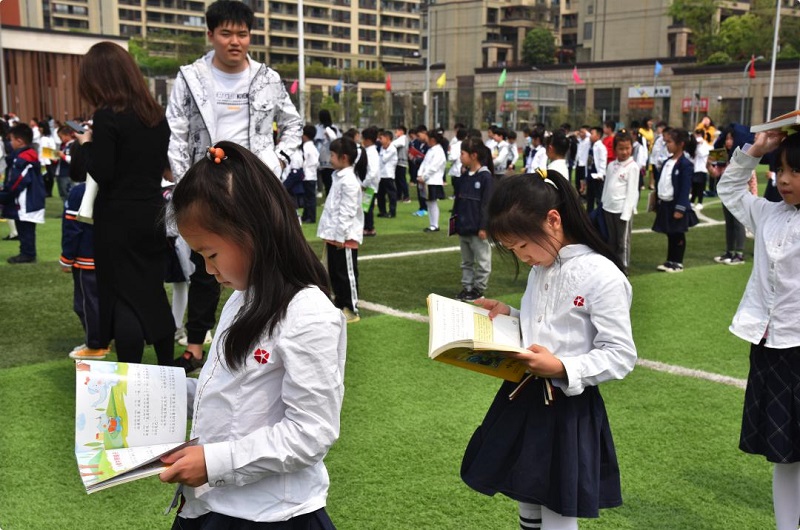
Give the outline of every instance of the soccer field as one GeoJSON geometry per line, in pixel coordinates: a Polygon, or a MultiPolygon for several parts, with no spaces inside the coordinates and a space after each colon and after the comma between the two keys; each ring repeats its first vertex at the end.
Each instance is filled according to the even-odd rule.
{"type": "MultiPolygon", "coordinates": [[[[759,529],[772,528],[771,465],[762,458],[741,453],[737,447],[749,347],[727,331],[751,269],[752,239],[747,242],[745,266],[732,267],[715,264],[711,258],[725,250],[720,201],[708,198],[703,222],[687,234],[686,272],[672,275],[654,271],[666,256],[666,237],[649,231],[654,214],[640,213],[635,217],[632,251],[633,329],[641,363],[625,380],[602,385],[620,463],[624,505],[580,524],[587,529],[759,529]]],[[[377,237],[366,239],[359,253],[360,299],[395,311],[362,309],[362,320],[348,327],[348,353],[341,435],[326,460],[331,480],[328,512],[340,529],[517,529],[516,504],[503,497],[488,498],[467,488],[458,477],[462,451],[493,397],[500,380],[427,360],[427,325],[422,319],[427,293],[453,296],[461,290],[458,241],[442,232],[422,233],[428,219],[410,216],[417,204],[399,204],[397,219],[376,219],[377,237]]],[[[7,266],[6,258],[17,253],[17,242],[0,242],[0,290],[5,311],[0,329],[0,528],[7,530],[63,528],[167,529],[174,518],[162,516],[174,489],[150,477],[86,496],[74,460],[74,367],[66,352],[83,341],[80,325],[72,310],[72,279],[58,269],[61,206],[57,199],[48,199],[47,223],[37,228],[38,264],[7,266]]],[[[516,277],[514,263],[495,252],[488,295],[518,306],[528,274],[524,263],[516,277]]],[[[322,243],[315,238],[315,225],[303,227],[314,249],[321,255],[322,243]]],[[[450,200],[441,201],[445,226],[450,200]]],[[[156,362],[152,349],[146,350],[145,362],[156,362]]]]}

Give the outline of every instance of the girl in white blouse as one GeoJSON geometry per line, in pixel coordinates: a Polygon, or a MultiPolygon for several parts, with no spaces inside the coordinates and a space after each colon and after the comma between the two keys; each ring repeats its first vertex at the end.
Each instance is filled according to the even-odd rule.
{"type": "Polygon", "coordinates": [[[504,382],[482,423],[467,446],[462,465],[462,478],[472,488],[489,496],[499,492],[518,501],[521,527],[541,519],[541,529],[578,529],[577,517],[598,517],[598,510],[622,504],[617,460],[605,408],[597,384],[625,377],[633,368],[637,357],[630,324],[631,288],[617,256],[604,244],[595,231],[574,187],[560,173],[552,172],[507,176],[496,184],[489,206],[489,234],[501,250],[509,251],[531,268],[520,311],[498,301],[482,298],[474,302],[490,310],[490,317],[500,314],[519,316],[523,342],[530,352],[514,356],[525,361],[530,375],[519,384],[504,382]]]}
{"type": "Polygon", "coordinates": [[[172,466],[161,474],[162,481],[181,483],[184,501],[172,528],[189,529],[222,528],[262,528],[252,522],[288,522],[287,528],[333,529],[325,509],[329,480],[323,459],[339,434],[346,346],[345,316],[328,299],[326,271],[305,240],[288,195],[280,182],[254,154],[232,142],[221,142],[210,149],[210,158],[194,165],[176,187],[173,196],[174,216],[181,234],[192,249],[203,256],[208,271],[223,285],[235,290],[226,303],[207,360],[196,383],[188,386],[193,410],[192,438],[199,438],[199,443],[161,459],[172,466]]]}
{"type": "Polygon", "coordinates": [[[800,407],[800,328],[797,317],[800,310],[800,189],[800,134],[787,135],[779,131],[768,131],[757,135],[752,146],[736,150],[717,187],[719,197],[731,214],[755,234],[753,270],[729,331],[750,343],[750,367],[746,389],[739,446],[743,452],[762,455],[773,464],[773,501],[777,530],[796,529],[800,516],[800,407]],[[751,194],[748,183],[761,158],[776,149],[778,167],[776,184],[783,202],[771,202],[751,194]]]}
{"type": "Polygon", "coordinates": [[[438,201],[445,198],[444,187],[444,177],[447,158],[444,149],[447,143],[440,132],[433,130],[419,132],[419,137],[429,145],[429,149],[426,153],[418,172],[417,182],[427,187],[427,203],[430,222],[429,228],[424,228],[424,232],[439,232],[439,217],[440,213],[438,201]]]}

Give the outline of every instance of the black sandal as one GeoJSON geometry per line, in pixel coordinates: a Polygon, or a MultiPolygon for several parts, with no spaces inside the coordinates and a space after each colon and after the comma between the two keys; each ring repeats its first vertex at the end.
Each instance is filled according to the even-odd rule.
{"type": "Polygon", "coordinates": [[[204,363],[204,359],[196,359],[190,351],[186,350],[182,355],[174,360],[174,365],[183,368],[187,374],[197,370],[201,369],[204,363]]]}

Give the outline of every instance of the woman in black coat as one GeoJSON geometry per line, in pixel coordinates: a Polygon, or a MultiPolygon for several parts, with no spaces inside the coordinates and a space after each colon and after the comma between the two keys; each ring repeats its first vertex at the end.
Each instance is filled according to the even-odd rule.
{"type": "Polygon", "coordinates": [[[167,245],[163,216],[163,199],[161,193],[161,177],[168,166],[167,153],[170,131],[162,109],[149,92],[144,79],[128,52],[112,42],[102,42],[93,46],[82,60],[79,78],[79,94],[95,109],[91,131],[77,136],[80,145],[79,155],[88,173],[98,182],[98,192],[94,205],[95,260],[97,273],[102,335],[106,341],[114,340],[118,360],[125,362],[141,362],[145,342],[154,344],[159,364],[172,365],[175,325],[163,283],[167,245]]]}

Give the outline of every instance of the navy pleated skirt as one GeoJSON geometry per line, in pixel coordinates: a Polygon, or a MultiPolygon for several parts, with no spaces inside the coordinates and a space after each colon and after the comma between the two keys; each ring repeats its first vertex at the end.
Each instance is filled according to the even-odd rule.
{"type": "Polygon", "coordinates": [[[481,425],[471,438],[462,461],[461,476],[465,483],[478,492],[488,495],[501,493],[517,501],[542,505],[564,516],[589,518],[598,516],[600,508],[616,507],[622,504],[619,470],[613,441],[603,400],[597,387],[588,387],[578,396],[567,397],[561,390],[553,388],[555,400],[545,406],[543,396],[544,380],[538,379],[527,385],[513,401],[508,400],[509,393],[516,387],[516,383],[504,382],[481,425]]]}
{"type": "Polygon", "coordinates": [[[800,348],[776,349],[764,347],[763,342],[758,345],[751,345],[750,360],[750,368],[745,395],[740,442],[740,449],[745,452],[764,456],[772,463],[791,463],[800,461],[800,348]]]}
{"type": "Polygon", "coordinates": [[[687,232],[689,228],[697,225],[699,221],[697,215],[690,206],[686,211],[681,219],[674,219],[675,205],[675,201],[666,201],[658,200],[656,207],[656,218],[652,228],[653,231],[666,234],[673,233],[683,233],[687,232]]]}

